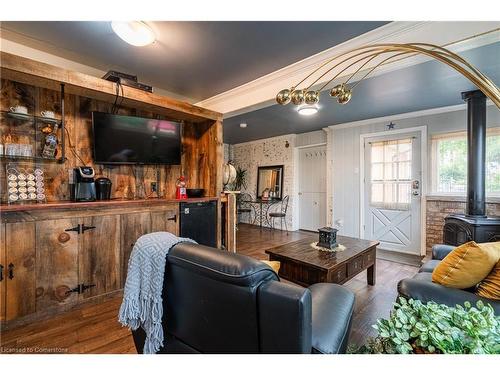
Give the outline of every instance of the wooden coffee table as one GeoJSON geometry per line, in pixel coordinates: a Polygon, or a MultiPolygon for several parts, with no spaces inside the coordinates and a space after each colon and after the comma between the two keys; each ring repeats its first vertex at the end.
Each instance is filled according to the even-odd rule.
{"type": "Polygon", "coordinates": [[[375,285],[376,271],[376,248],[380,242],[341,236],[337,236],[337,242],[347,248],[343,251],[331,252],[320,251],[311,247],[311,243],[318,241],[318,235],[312,235],[297,241],[272,248],[265,251],[269,256],[270,261],[279,261],[281,265],[279,272],[280,277],[303,286],[308,286],[316,283],[325,282],[343,284],[361,272],[367,269],[367,281],[369,285],[375,285]]]}

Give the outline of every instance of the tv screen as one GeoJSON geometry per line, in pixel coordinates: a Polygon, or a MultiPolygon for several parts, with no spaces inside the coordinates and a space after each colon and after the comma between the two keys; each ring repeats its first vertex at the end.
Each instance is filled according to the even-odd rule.
{"type": "Polygon", "coordinates": [[[94,140],[94,162],[100,164],[164,164],[175,165],[180,164],[181,154],[181,138],[180,134],[181,122],[109,114],[100,112],[92,112],[92,120],[94,140]]]}

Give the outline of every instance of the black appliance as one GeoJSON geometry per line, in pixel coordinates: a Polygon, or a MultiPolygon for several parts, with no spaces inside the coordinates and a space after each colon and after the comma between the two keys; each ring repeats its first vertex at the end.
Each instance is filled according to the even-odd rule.
{"type": "Polygon", "coordinates": [[[93,167],[84,166],[80,166],[72,169],[72,173],[70,173],[70,179],[69,183],[70,189],[70,194],[71,200],[76,201],[96,201],[96,191],[94,178],[95,174],[93,167]]]}
{"type": "Polygon", "coordinates": [[[486,98],[482,91],[477,90],[462,93],[462,98],[467,102],[467,152],[468,164],[466,214],[451,214],[446,217],[443,232],[443,240],[445,244],[458,246],[469,241],[484,242],[500,241],[500,217],[486,217],[485,186],[485,161],[486,139],[486,98]]]}
{"type": "Polygon", "coordinates": [[[217,247],[217,201],[209,201],[205,202],[180,202],[180,236],[192,239],[200,244],[213,247],[217,247]]]}
{"type": "Polygon", "coordinates": [[[101,78],[113,82],[118,82],[123,85],[131,87],[152,93],[153,91],[153,87],[149,85],[138,82],[137,76],[124,73],[116,71],[110,70],[101,78]]]}
{"type": "Polygon", "coordinates": [[[96,199],[99,200],[110,200],[111,198],[111,189],[112,185],[111,180],[105,177],[100,177],[95,180],[96,194],[96,199]]]}
{"type": "Polygon", "coordinates": [[[94,155],[94,162],[100,164],[150,164],[179,165],[181,160],[181,122],[162,120],[129,116],[115,115],[108,113],[92,112],[92,116],[94,155]]]}

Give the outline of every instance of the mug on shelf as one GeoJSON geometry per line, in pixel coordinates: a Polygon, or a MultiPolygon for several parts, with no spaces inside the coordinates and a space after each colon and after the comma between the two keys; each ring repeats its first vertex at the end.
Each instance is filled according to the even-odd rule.
{"type": "Polygon", "coordinates": [[[49,110],[44,110],[46,111],[41,111],[41,116],[46,118],[53,119],[55,118],[55,114],[54,112],[49,110]]]}
{"type": "Polygon", "coordinates": [[[14,113],[24,114],[28,114],[28,108],[24,106],[20,105],[18,105],[10,107],[10,111],[14,113]]]}

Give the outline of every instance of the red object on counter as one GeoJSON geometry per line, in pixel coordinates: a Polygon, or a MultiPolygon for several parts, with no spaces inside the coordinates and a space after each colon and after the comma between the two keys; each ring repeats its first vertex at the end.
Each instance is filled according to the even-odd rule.
{"type": "Polygon", "coordinates": [[[186,185],[185,178],[184,176],[180,176],[176,183],[176,199],[187,199],[186,185]]]}

